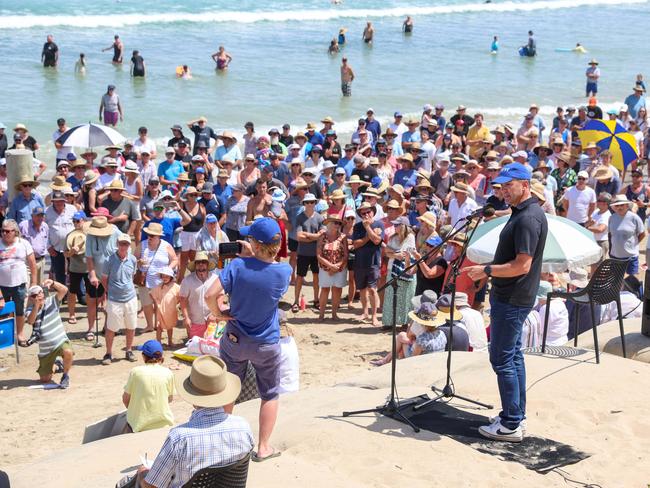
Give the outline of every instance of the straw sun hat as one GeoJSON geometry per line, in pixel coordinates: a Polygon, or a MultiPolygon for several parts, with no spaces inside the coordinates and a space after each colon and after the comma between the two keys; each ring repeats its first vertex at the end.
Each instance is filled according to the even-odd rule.
{"type": "Polygon", "coordinates": [[[209,259],[208,253],[204,251],[200,251],[195,254],[195,259],[189,263],[187,267],[190,272],[194,272],[196,267],[196,262],[202,261],[206,261],[209,263],[208,268],[210,270],[214,270],[216,267],[216,263],[209,259]]]}
{"type": "Polygon", "coordinates": [[[219,407],[235,402],[241,390],[241,381],[237,376],[229,372],[222,359],[206,355],[198,358],[194,361],[189,371],[175,376],[175,382],[177,390],[182,399],[195,406],[202,407],[219,407]]]}
{"type": "Polygon", "coordinates": [[[109,224],[107,218],[104,216],[94,216],[87,230],[88,235],[99,237],[107,237],[113,234],[115,227],[111,224],[109,224]]]}

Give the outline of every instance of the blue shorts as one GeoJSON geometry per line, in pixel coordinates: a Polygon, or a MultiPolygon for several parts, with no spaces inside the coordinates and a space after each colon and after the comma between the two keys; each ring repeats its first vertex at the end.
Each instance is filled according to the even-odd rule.
{"type": "Polygon", "coordinates": [[[631,275],[635,275],[638,273],[639,269],[639,258],[640,257],[636,256],[625,258],[617,258],[614,256],[610,254],[610,257],[615,259],[626,260],[628,261],[626,272],[627,274],[631,275]]]}
{"type": "Polygon", "coordinates": [[[589,94],[590,92],[594,94],[594,95],[597,94],[598,91],[597,82],[587,82],[586,85],[586,93],[589,94]]]}
{"type": "Polygon", "coordinates": [[[279,342],[274,344],[267,344],[256,342],[229,324],[226,328],[220,342],[220,356],[227,365],[228,371],[238,376],[243,383],[250,360],[255,370],[257,386],[261,399],[267,401],[279,398],[280,378],[281,350],[279,342]]]}

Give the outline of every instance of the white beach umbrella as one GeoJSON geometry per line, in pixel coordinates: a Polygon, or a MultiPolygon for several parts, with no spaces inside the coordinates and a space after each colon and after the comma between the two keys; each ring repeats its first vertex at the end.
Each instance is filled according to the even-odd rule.
{"type": "MultiPolygon", "coordinates": [[[[543,259],[542,270],[546,272],[563,272],[567,270],[583,267],[596,263],[600,258],[602,250],[596,242],[592,233],[581,226],[563,217],[547,215],[548,230],[543,259]]],[[[482,224],[477,228],[468,248],[467,254],[470,260],[479,264],[489,263],[493,260],[500,235],[510,216],[504,216],[482,224]]]]}
{"type": "Polygon", "coordinates": [[[76,126],[68,130],[56,140],[64,146],[73,147],[95,147],[115,145],[119,144],[127,139],[114,129],[110,127],[97,124],[89,123],[76,126]]]}

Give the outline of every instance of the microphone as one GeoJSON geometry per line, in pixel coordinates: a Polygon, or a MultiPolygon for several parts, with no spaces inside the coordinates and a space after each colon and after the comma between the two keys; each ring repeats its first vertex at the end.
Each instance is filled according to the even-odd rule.
{"type": "Polygon", "coordinates": [[[478,208],[468,215],[460,220],[462,221],[466,221],[474,219],[480,217],[482,217],[484,213],[487,208],[492,208],[492,206],[490,205],[486,205],[478,208]]]}

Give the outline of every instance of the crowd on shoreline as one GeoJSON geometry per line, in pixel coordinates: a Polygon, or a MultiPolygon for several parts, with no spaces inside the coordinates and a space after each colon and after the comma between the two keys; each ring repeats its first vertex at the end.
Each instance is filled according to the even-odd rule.
{"type": "MultiPolygon", "coordinates": [[[[266,426],[256,455],[259,461],[278,455],[269,443],[281,387],[278,376],[284,360],[279,349],[260,363],[260,344],[276,344],[291,332],[280,327],[277,304],[293,284],[291,311],[295,317],[309,305],[319,312],[319,320],[339,320],[342,307],[360,312],[359,319],[378,330],[399,326],[397,353],[400,358],[446,350],[486,350],[490,333],[482,312],[488,288],[487,280],[473,281],[463,271],[472,261],[459,262],[467,236],[459,232],[442,248],[442,240],[480,206],[486,221],[512,213],[495,178],[509,164],[532,176],[531,193],[546,213],[562,215],[591,231],[603,255],[626,259],[631,280],[639,273],[639,246],[646,234],[646,206],[650,204],[650,187],[643,180],[650,145],[644,95],[637,85],[631,102],[604,115],[619,122],[636,138],[639,158],[630,164],[631,183],[624,185],[627,168],[613,166],[611,152],[580,141],[580,129],[591,119],[604,117],[593,96],[585,106],[560,108],[548,127],[533,103],[518,127],[485,125],[482,113],[470,114],[460,105],[448,120],[443,105],[425,105],[418,118],[407,118],[395,111],[393,123],[383,128],[370,107],[349,140],[340,142],[331,116],[296,132],[287,124],[260,136],[248,121],[243,136],[211,128],[205,116],[170,128],[172,136],[161,153],[143,125],[136,139],[79,154],[57,140],[68,128],[65,119],[59,119],[53,137],[57,148],[55,177],[43,193],[39,179],[46,165],[34,159],[34,177],[22,176],[9,199],[6,158],[0,159],[0,209],[2,234],[0,244],[0,287],[4,301],[15,302],[19,346],[39,345],[39,379],[48,383],[60,371],[62,388],[69,387],[74,352],[59,311],[65,300],[69,323],[77,323],[77,302],[87,303],[86,340],[93,342],[97,317],[106,312],[104,366],[114,362],[112,347],[116,332],[126,329],[126,359],[133,362],[138,309],[144,312],[147,332],[156,330],[155,357],[144,356],[147,363],[158,365],[165,331],[168,349],[178,349],[173,336],[179,319],[188,338],[221,339],[222,362],[207,365],[217,377],[227,369],[244,380],[247,372],[241,351],[251,351],[262,402],[260,422],[266,426]],[[452,305],[447,284],[452,268],[460,267],[454,312],[456,329],[451,344],[448,324],[452,305]],[[255,295],[260,311],[246,304],[261,277],[266,290],[255,295]],[[247,329],[218,327],[220,321],[264,325],[247,329]],[[399,277],[395,294],[377,290],[393,277],[399,277]],[[310,276],[314,302],[307,305],[302,291],[310,276]],[[237,251],[263,265],[257,275],[251,262],[236,256],[237,251]],[[405,274],[413,261],[429,256],[405,274]],[[25,321],[33,327],[30,337],[25,332],[25,321]],[[237,242],[236,250],[222,246],[237,242]]],[[[548,344],[562,345],[575,333],[570,324],[580,315],[579,333],[592,325],[581,309],[556,299],[546,304],[546,293],[557,287],[584,288],[591,270],[573,270],[566,280],[554,273],[543,273],[535,305],[524,325],[523,346],[539,345],[545,308],[550,307],[548,344]]],[[[24,124],[15,124],[14,148],[38,151],[38,144],[24,124]]],[[[632,292],[622,291],[623,311],[634,316],[640,314],[640,301],[632,292]]],[[[145,424],[151,412],[131,413],[131,429],[157,428],[145,424]]],[[[607,306],[597,313],[597,322],[615,318],[616,311],[607,306]]],[[[154,375],[172,391],[168,373],[154,375]]],[[[378,366],[391,360],[389,355],[372,362],[378,366]]],[[[163,425],[169,425],[165,408],[161,407],[163,425]]],[[[124,394],[135,391],[130,378],[124,394]]],[[[234,386],[227,399],[240,393],[234,386]]],[[[244,428],[247,447],[253,443],[244,428]]]]}

